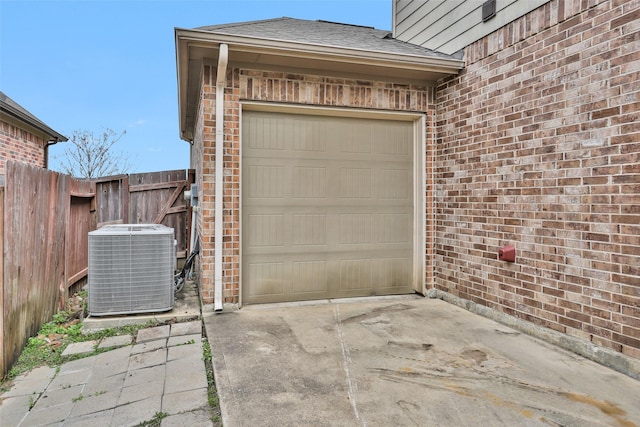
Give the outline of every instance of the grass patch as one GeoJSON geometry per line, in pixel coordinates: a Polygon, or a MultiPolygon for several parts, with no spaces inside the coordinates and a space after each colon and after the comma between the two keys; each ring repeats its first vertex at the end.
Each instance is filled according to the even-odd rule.
{"type": "Polygon", "coordinates": [[[135,426],[136,427],[160,427],[162,419],[167,418],[168,414],[164,412],[156,412],[154,416],[151,420],[143,422],[135,426]]]}
{"type": "Polygon", "coordinates": [[[207,339],[206,341],[203,341],[203,359],[206,363],[207,361],[211,362],[212,360],[212,353],[210,345],[207,339]]]}
{"type": "Polygon", "coordinates": [[[18,360],[10,370],[0,385],[0,389],[4,389],[4,382],[9,381],[21,374],[41,366],[58,367],[65,362],[98,354],[110,349],[95,349],[94,352],[80,355],[61,356],[68,345],[72,343],[88,341],[98,341],[106,337],[121,335],[129,335],[135,337],[139,329],[155,326],[159,323],[151,321],[144,324],[130,325],[87,333],[82,333],[82,324],[79,319],[70,319],[71,314],[65,310],[54,314],[52,321],[42,325],[36,337],[30,337],[18,360]]]}
{"type": "Polygon", "coordinates": [[[221,414],[220,410],[219,401],[214,376],[212,361],[212,352],[208,340],[203,340],[203,359],[205,366],[208,388],[208,401],[211,413],[211,420],[214,426],[218,427],[222,426],[221,414]]]}

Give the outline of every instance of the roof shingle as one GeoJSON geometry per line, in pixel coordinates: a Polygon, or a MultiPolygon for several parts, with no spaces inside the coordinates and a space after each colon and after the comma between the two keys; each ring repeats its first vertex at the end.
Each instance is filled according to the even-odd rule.
{"type": "Polygon", "coordinates": [[[8,114],[37,129],[43,132],[50,137],[52,141],[67,141],[68,139],[63,135],[55,131],[19,104],[5,94],[4,92],[0,91],[0,111],[4,114],[8,114]]]}
{"type": "Polygon", "coordinates": [[[213,33],[282,41],[315,45],[389,53],[448,59],[453,59],[453,56],[415,45],[392,38],[392,32],[385,30],[381,30],[369,27],[318,20],[316,21],[283,17],[274,19],[225,24],[200,27],[195,29],[213,33]]]}

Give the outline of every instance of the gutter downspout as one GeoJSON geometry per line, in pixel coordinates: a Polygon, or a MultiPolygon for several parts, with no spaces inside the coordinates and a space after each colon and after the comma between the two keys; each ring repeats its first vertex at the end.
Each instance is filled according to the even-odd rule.
{"type": "Polygon", "coordinates": [[[50,140],[45,143],[44,154],[44,169],[49,169],[49,147],[59,142],[59,138],[55,138],[50,140]]]}
{"type": "Polygon", "coordinates": [[[224,164],[223,160],[224,152],[223,148],[224,140],[224,91],[228,58],[228,44],[220,44],[219,49],[218,65],[216,77],[216,137],[215,141],[216,145],[215,154],[215,195],[214,218],[215,222],[214,235],[215,242],[214,247],[214,311],[218,312],[223,310],[222,296],[223,280],[222,270],[223,266],[223,194],[224,164]]]}

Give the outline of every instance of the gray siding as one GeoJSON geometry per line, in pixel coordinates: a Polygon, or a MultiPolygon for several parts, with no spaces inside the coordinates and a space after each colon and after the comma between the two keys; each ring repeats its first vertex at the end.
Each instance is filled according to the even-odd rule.
{"type": "Polygon", "coordinates": [[[394,12],[393,29],[395,38],[407,42],[448,54],[453,54],[470,44],[544,4],[550,0],[497,0],[496,9],[496,16],[483,24],[482,19],[482,5],[485,0],[393,0],[394,12]]]}

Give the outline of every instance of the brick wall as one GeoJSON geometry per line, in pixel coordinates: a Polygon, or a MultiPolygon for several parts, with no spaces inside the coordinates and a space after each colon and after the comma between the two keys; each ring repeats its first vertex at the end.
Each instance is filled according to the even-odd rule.
{"type": "MultiPolygon", "coordinates": [[[[244,100],[267,101],[282,103],[408,111],[418,111],[427,113],[427,138],[433,137],[434,98],[435,88],[393,84],[381,82],[340,79],[309,75],[268,72],[234,68],[227,71],[225,95],[224,162],[224,200],[223,227],[224,231],[223,250],[223,296],[225,304],[239,302],[240,260],[240,234],[239,230],[240,216],[240,102],[244,100]]],[[[215,67],[204,66],[204,85],[202,92],[200,124],[196,128],[202,128],[202,135],[196,137],[195,150],[201,150],[202,164],[198,176],[202,178],[200,221],[202,229],[202,247],[200,283],[204,304],[213,304],[214,244],[215,129],[215,67]]],[[[427,281],[431,282],[432,244],[428,243],[426,250],[428,255],[427,281]]],[[[432,200],[433,184],[429,177],[426,184],[428,200],[432,200]]],[[[432,222],[427,230],[427,242],[433,242],[432,222]]],[[[434,216],[430,203],[426,208],[428,216],[434,216]]],[[[427,158],[431,157],[431,143],[429,138],[427,158]]],[[[432,177],[429,168],[427,176],[432,177]]]]}
{"type": "Polygon", "coordinates": [[[190,148],[190,168],[195,169],[195,183],[198,189],[199,203],[198,209],[196,212],[196,233],[200,238],[201,242],[200,257],[196,258],[196,262],[195,267],[199,273],[200,283],[204,279],[201,260],[204,252],[202,245],[203,235],[202,207],[204,199],[203,196],[203,167],[204,131],[211,133],[209,128],[205,129],[204,124],[205,99],[204,87],[200,88],[200,98],[196,115],[195,126],[194,139],[190,148]]]}
{"type": "Polygon", "coordinates": [[[466,69],[458,76],[444,80],[437,88],[436,240],[435,285],[438,289],[640,359],[640,1],[552,1],[465,49],[466,69]],[[498,249],[509,243],[517,248],[516,264],[498,261],[498,249]]]}
{"type": "Polygon", "coordinates": [[[45,146],[46,142],[43,138],[39,137],[12,124],[4,121],[0,121],[0,175],[5,173],[5,165],[8,160],[13,160],[27,163],[41,167],[45,167],[45,146]]]}

